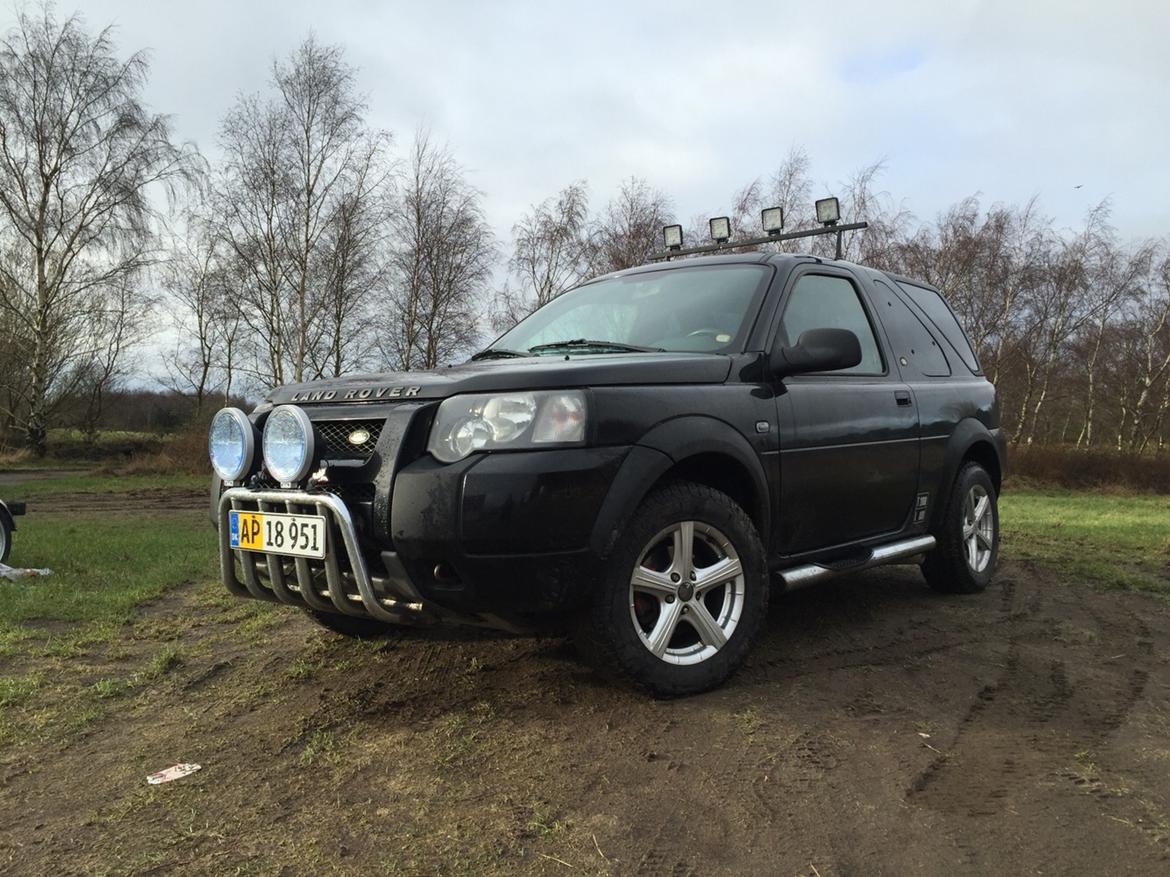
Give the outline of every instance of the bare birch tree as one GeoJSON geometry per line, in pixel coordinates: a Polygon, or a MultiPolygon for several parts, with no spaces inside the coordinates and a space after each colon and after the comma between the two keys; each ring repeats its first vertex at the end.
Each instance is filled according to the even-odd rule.
{"type": "Polygon", "coordinates": [[[91,36],[78,15],[58,22],[49,6],[37,13],[19,13],[16,26],[0,42],[0,236],[5,257],[0,264],[0,307],[17,326],[22,358],[28,362],[27,385],[15,391],[20,400],[20,424],[33,451],[44,454],[48,423],[61,400],[76,389],[88,363],[103,352],[102,325],[96,318],[115,306],[138,307],[134,295],[124,295],[157,257],[150,190],[189,180],[196,161],[192,151],[173,143],[167,117],[151,113],[140,99],[150,66],[142,52],[120,59],[109,28],[91,36]]]}
{"type": "Polygon", "coordinates": [[[497,297],[493,325],[502,332],[588,277],[593,245],[589,216],[588,190],[583,182],[578,181],[532,208],[513,228],[513,254],[509,262],[509,270],[518,283],[516,287],[507,286],[497,297]]]}
{"type": "Polygon", "coordinates": [[[471,350],[480,336],[482,314],[487,304],[485,290],[490,280],[495,257],[494,237],[483,213],[481,193],[472,187],[448,150],[432,143],[427,131],[417,132],[391,220],[396,249],[391,259],[384,320],[378,338],[384,360],[398,370],[433,368],[471,350]]]}
{"type": "Polygon", "coordinates": [[[357,92],[355,69],[345,62],[341,48],[322,46],[311,36],[287,59],[273,64],[270,96],[242,96],[224,119],[220,136],[226,159],[216,185],[220,236],[228,242],[248,281],[241,299],[241,315],[254,346],[254,378],[263,386],[306,380],[346,369],[358,359],[349,348],[348,331],[355,325],[362,299],[371,291],[369,254],[375,249],[381,219],[378,204],[391,177],[387,133],[369,129],[364,123],[365,104],[357,92]]]}
{"type": "MultiPolygon", "coordinates": [[[[761,213],[764,208],[777,207],[783,208],[785,230],[794,231],[812,227],[815,223],[809,158],[804,149],[793,147],[766,181],[758,179],[750,183],[734,196],[732,210],[730,216],[734,238],[758,237],[761,233],[761,213]]],[[[807,248],[807,242],[799,239],[768,244],[766,248],[784,252],[799,252],[807,248]]],[[[696,242],[705,238],[709,231],[701,225],[695,229],[696,242]]]]}
{"type": "Polygon", "coordinates": [[[358,368],[371,357],[375,346],[373,327],[377,324],[369,307],[377,291],[385,286],[389,268],[388,243],[390,199],[388,193],[390,166],[384,163],[378,150],[370,149],[355,163],[347,180],[346,191],[337,198],[323,241],[323,300],[320,315],[322,325],[321,342],[309,348],[310,363],[315,374],[337,376],[358,368]]]}
{"type": "Polygon", "coordinates": [[[662,228],[671,223],[674,211],[671,199],[642,179],[631,177],[622,183],[618,193],[608,204],[594,225],[591,274],[600,274],[644,264],[652,254],[662,249],[662,228]]]}
{"type": "Polygon", "coordinates": [[[163,362],[166,372],[159,379],[174,392],[194,397],[196,418],[201,414],[209,397],[230,382],[231,354],[236,347],[239,323],[231,265],[225,243],[216,237],[207,218],[192,210],[182,217],[181,224],[173,235],[169,259],[161,271],[162,286],[167,295],[167,307],[176,341],[163,362]]]}

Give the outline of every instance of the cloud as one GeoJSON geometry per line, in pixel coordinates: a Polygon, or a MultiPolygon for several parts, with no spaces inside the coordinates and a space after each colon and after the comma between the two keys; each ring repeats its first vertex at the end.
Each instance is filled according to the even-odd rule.
{"type": "Polygon", "coordinates": [[[450,144],[488,199],[489,216],[502,236],[525,209],[574,179],[586,178],[599,201],[631,174],[645,177],[672,196],[681,216],[726,209],[733,193],[751,179],[771,173],[792,144],[804,144],[826,189],[860,165],[884,156],[888,168],[882,185],[923,218],[978,190],[989,200],[1021,201],[1039,192],[1045,210],[1070,225],[1101,197],[1114,196],[1116,223],[1124,235],[1141,236],[1170,232],[1170,207],[1158,195],[1170,190],[1164,147],[1170,138],[1170,56],[1162,44],[1170,26],[1170,8],[1158,3],[1005,2],[807,3],[538,3],[376,2],[263,0],[141,4],[132,0],[87,0],[84,13],[92,27],[115,21],[122,49],[151,48],[154,63],[149,98],[156,109],[174,114],[177,132],[214,154],[218,121],[238,93],[262,88],[273,56],[287,53],[312,28],[322,40],[344,44],[369,96],[371,122],[393,130],[402,144],[419,123],[450,144]]]}

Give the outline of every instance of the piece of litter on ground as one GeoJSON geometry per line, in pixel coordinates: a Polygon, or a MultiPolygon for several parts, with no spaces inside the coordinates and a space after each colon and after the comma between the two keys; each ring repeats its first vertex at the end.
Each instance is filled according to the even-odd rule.
{"type": "Polygon", "coordinates": [[[14,568],[0,563],[0,578],[4,578],[12,580],[21,578],[39,576],[48,576],[52,574],[51,569],[26,569],[14,568]]]}
{"type": "Polygon", "coordinates": [[[919,736],[925,739],[930,739],[931,735],[927,733],[923,732],[918,732],[919,736]]]}
{"type": "Polygon", "coordinates": [[[201,765],[190,763],[180,763],[172,766],[152,774],[147,777],[147,784],[157,785],[177,780],[192,774],[201,769],[201,765]]]}

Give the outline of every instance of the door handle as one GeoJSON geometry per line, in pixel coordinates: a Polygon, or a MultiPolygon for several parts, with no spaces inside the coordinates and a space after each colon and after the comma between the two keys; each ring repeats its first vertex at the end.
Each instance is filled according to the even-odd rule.
{"type": "Polygon", "coordinates": [[[910,406],[912,402],[911,394],[907,391],[895,391],[895,398],[898,406],[910,406]]]}

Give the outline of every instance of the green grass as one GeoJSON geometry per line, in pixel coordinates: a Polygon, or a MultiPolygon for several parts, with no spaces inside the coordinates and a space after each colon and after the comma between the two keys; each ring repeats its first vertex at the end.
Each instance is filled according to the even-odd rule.
{"type": "Polygon", "coordinates": [[[52,576],[0,581],[0,654],[5,640],[27,635],[38,627],[52,630],[60,622],[84,623],[91,631],[126,622],[138,605],[180,583],[206,580],[216,575],[216,551],[213,531],[205,519],[196,515],[166,515],[151,517],[32,514],[21,519],[10,562],[25,567],[53,569],[52,576]]]}
{"type": "Polygon", "coordinates": [[[1007,491],[1000,500],[1004,552],[1009,557],[1039,561],[1076,580],[1084,580],[1098,586],[1170,594],[1170,495],[1120,494],[1058,490],[1007,491]]]}
{"type": "MultiPolygon", "coordinates": [[[[186,652],[172,640],[184,619],[168,617],[140,618],[141,605],[182,584],[210,582],[217,576],[216,536],[204,516],[195,512],[140,515],[54,512],[48,500],[41,512],[32,501],[27,517],[20,518],[10,563],[18,566],[52,569],[51,576],[0,581],[0,692],[0,746],[79,732],[123,701],[184,667],[186,652]],[[140,654],[137,667],[119,667],[116,655],[140,654]],[[159,642],[154,651],[143,654],[152,639],[159,642]]],[[[58,480],[28,483],[40,495],[96,490],[125,491],[155,488],[202,486],[202,479],[163,477],[112,478],[89,476],[71,476],[58,480]]],[[[5,488],[5,495],[27,497],[35,492],[5,488]]]]}

